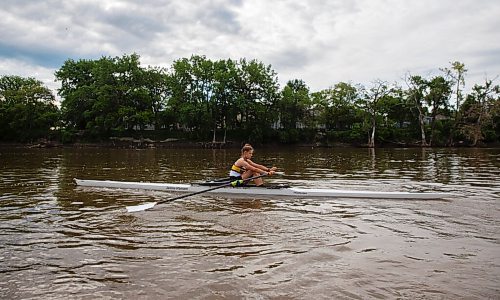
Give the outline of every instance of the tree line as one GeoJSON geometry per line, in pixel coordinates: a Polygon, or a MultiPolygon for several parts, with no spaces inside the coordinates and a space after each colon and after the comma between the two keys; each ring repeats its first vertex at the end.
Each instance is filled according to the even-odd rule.
{"type": "Polygon", "coordinates": [[[53,139],[68,143],[81,139],[88,140],[104,140],[113,136],[141,136],[161,139],[172,137],[194,140],[219,141],[233,140],[260,143],[315,143],[325,145],[345,143],[371,146],[382,144],[436,146],[476,145],[500,142],[500,87],[487,78],[483,84],[476,84],[469,92],[464,90],[467,70],[462,62],[452,62],[449,67],[441,69],[442,74],[427,78],[420,75],[406,74],[402,84],[376,80],[367,86],[346,82],[339,82],[324,90],[313,92],[302,79],[289,80],[283,88],[279,87],[277,74],[272,67],[256,60],[239,59],[213,60],[197,55],[174,61],[170,68],[141,67],[138,54],[119,57],[105,57],[95,60],[68,60],[54,73],[61,86],[58,93],[62,101],[57,107],[53,92],[36,79],[13,76],[0,76],[0,141],[32,142],[40,138],[53,139]]]}

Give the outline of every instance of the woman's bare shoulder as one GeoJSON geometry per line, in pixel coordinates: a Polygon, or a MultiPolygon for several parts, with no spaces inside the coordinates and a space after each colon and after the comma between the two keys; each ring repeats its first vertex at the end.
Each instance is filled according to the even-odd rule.
{"type": "Polygon", "coordinates": [[[242,165],[246,164],[246,162],[244,158],[240,157],[237,161],[236,159],[235,165],[242,165]]]}

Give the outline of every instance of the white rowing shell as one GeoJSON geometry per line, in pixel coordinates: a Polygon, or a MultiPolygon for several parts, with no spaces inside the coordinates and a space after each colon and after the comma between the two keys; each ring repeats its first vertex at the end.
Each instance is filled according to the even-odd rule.
{"type": "MultiPolygon", "coordinates": [[[[372,191],[345,190],[335,189],[321,189],[293,187],[287,188],[239,187],[223,187],[206,193],[236,195],[275,196],[291,196],[304,198],[311,197],[327,197],[350,198],[365,198],[388,199],[438,199],[452,197],[454,194],[435,192],[394,192],[372,191]]],[[[80,186],[109,188],[153,190],[175,192],[194,193],[209,189],[210,187],[198,185],[184,184],[138,182],[110,181],[106,180],[90,180],[74,179],[75,183],[80,186]]]]}

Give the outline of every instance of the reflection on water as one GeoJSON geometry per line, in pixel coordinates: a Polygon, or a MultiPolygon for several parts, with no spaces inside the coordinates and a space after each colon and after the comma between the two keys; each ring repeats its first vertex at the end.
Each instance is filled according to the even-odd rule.
{"type": "Polygon", "coordinates": [[[271,179],[303,186],[369,190],[454,192],[457,196],[443,201],[379,200],[354,199],[230,198],[202,194],[159,206],[149,211],[133,214],[126,213],[123,207],[172,197],[164,192],[78,188],[71,182],[73,178],[171,182],[185,182],[226,176],[227,168],[238,156],[238,150],[167,150],[59,149],[48,150],[0,149],[0,298],[10,299],[31,298],[247,298],[377,298],[496,298],[500,293],[500,258],[498,253],[500,209],[499,199],[500,151],[494,149],[257,149],[255,160],[279,166],[287,175],[271,179]]]}

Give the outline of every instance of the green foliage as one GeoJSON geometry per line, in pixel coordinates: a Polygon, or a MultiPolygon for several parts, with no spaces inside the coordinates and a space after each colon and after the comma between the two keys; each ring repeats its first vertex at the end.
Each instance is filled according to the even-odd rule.
{"type": "MultiPolygon", "coordinates": [[[[309,89],[303,80],[295,80],[288,82],[281,93],[281,99],[277,102],[278,106],[281,126],[286,130],[295,129],[299,126],[303,126],[307,123],[308,117],[307,111],[311,106],[311,102],[309,94],[309,89]]],[[[289,131],[288,135],[296,135],[298,139],[298,134],[292,134],[293,131],[289,131]]],[[[290,138],[286,140],[293,140],[297,138],[290,138]]]]}
{"type": "Polygon", "coordinates": [[[9,141],[20,141],[24,142],[31,141],[41,138],[50,138],[51,132],[58,124],[60,117],[58,108],[55,104],[55,98],[51,91],[39,81],[33,78],[24,78],[17,76],[1,76],[0,81],[0,140],[9,141]]]}
{"type": "Polygon", "coordinates": [[[444,75],[427,78],[417,75],[406,78],[407,89],[378,80],[368,87],[342,82],[320,91],[311,92],[305,82],[299,79],[291,80],[280,90],[276,73],[271,66],[255,60],[211,60],[199,55],[176,60],[169,69],[154,67],[141,67],[138,54],[119,57],[105,57],[95,60],[67,60],[56,73],[56,78],[62,83],[58,94],[62,97],[61,111],[54,104],[54,95],[37,80],[13,76],[2,76],[0,82],[0,140],[27,141],[42,137],[58,136],[65,144],[84,138],[90,140],[106,140],[110,136],[149,136],[164,139],[171,137],[205,141],[209,139],[220,141],[222,135],[232,140],[256,143],[321,143],[329,145],[333,143],[346,143],[365,144],[373,148],[376,143],[391,144],[450,145],[456,140],[469,145],[500,141],[500,106],[498,98],[498,88],[489,81],[474,87],[472,92],[464,97],[462,91],[466,69],[462,63],[454,62],[450,69],[444,69],[444,75]],[[449,102],[454,94],[456,99],[456,109],[449,102]]]}
{"type": "Polygon", "coordinates": [[[174,62],[170,76],[172,95],[167,104],[166,110],[168,115],[173,117],[172,121],[188,131],[196,132],[201,136],[208,136],[209,132],[221,128],[228,130],[240,129],[241,133],[247,135],[240,138],[261,142],[265,137],[264,132],[274,120],[273,108],[277,98],[277,80],[275,72],[269,67],[255,60],[249,61],[243,59],[238,62],[230,60],[222,60],[213,62],[202,56],[193,56],[189,59],[184,58],[174,62]]]}
{"type": "Polygon", "coordinates": [[[170,92],[165,84],[166,76],[161,69],[147,69],[140,67],[138,54],[114,58],[104,57],[98,60],[82,60],[78,61],[68,60],[63,65],[56,73],[56,77],[62,84],[59,94],[63,99],[62,104],[63,120],[68,128],[79,130],[87,130],[92,136],[108,136],[113,130],[124,131],[136,128],[142,128],[150,124],[159,124],[158,114],[164,105],[166,98],[170,92]]]}
{"type": "Polygon", "coordinates": [[[357,123],[353,125],[352,129],[348,130],[331,130],[326,132],[326,138],[327,144],[342,143],[347,143],[360,144],[365,142],[367,134],[365,129],[363,129],[361,123],[357,123]]]}
{"type": "Polygon", "coordinates": [[[281,143],[287,144],[291,144],[299,142],[299,130],[298,130],[294,128],[288,128],[290,129],[286,129],[279,131],[279,139],[281,143]]]}
{"type": "Polygon", "coordinates": [[[498,131],[499,127],[498,123],[500,108],[500,85],[493,85],[492,80],[486,80],[485,85],[475,85],[472,92],[467,97],[461,108],[461,114],[460,112],[462,122],[459,127],[460,132],[466,141],[470,144],[474,146],[484,141],[497,142],[499,139],[498,131]]]}
{"type": "Polygon", "coordinates": [[[358,109],[355,103],[359,100],[358,88],[348,83],[340,82],[331,88],[317,92],[312,95],[313,100],[312,100],[318,119],[317,124],[323,124],[327,129],[344,130],[352,128],[354,123],[360,122],[358,109]]]}

